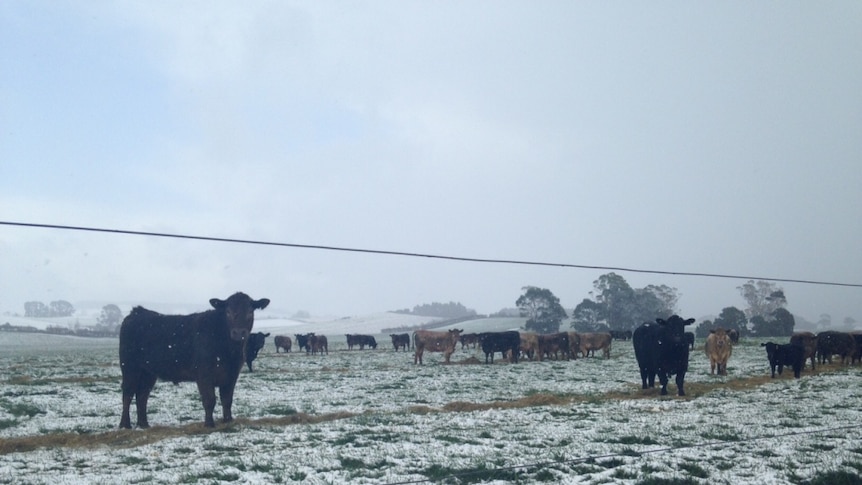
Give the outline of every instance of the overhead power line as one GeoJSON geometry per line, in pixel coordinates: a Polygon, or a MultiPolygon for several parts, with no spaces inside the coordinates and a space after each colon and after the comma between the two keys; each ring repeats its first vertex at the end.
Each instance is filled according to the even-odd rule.
{"type": "Polygon", "coordinates": [[[180,239],[227,243],[256,245],[347,252],[422,258],[481,263],[539,266],[637,273],[680,276],[769,281],[775,282],[862,288],[862,283],[849,283],[787,278],[695,272],[670,271],[596,265],[486,258],[455,256],[399,251],[356,248],[279,242],[179,234],[64,225],[0,221],[0,225],[59,230],[80,231],[127,235],[180,239]]]}

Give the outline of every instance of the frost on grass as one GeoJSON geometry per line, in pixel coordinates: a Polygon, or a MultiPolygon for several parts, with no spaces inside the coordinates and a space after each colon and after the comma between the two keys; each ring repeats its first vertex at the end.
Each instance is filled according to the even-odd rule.
{"type": "MultiPolygon", "coordinates": [[[[120,400],[116,341],[55,349],[16,347],[0,356],[0,445],[0,481],[25,483],[90,482],[393,483],[461,475],[480,482],[635,483],[646,478],[689,478],[700,483],[797,483],[823,472],[862,469],[859,422],[860,368],[833,366],[822,374],[769,379],[765,354],[756,341],[735,348],[727,377],[710,376],[705,355],[692,351],[688,398],[660,397],[655,390],[642,391],[630,344],[615,342],[611,360],[593,358],[567,362],[539,362],[443,365],[440,354],[429,355],[424,366],[413,366],[412,355],[382,347],[376,351],[333,351],[327,356],[262,352],[253,372],[240,375],[234,406],[235,424],[203,430],[203,412],[195,384],[158,383],[150,400],[152,430],[118,431],[120,400]]],[[[456,352],[453,362],[474,362],[474,350],[456,352]]]]}

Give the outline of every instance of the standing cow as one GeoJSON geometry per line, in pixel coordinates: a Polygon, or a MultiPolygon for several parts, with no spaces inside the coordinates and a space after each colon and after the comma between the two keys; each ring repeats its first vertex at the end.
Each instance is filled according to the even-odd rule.
{"type": "Polygon", "coordinates": [[[214,298],[209,301],[214,309],[189,315],[163,315],[138,306],[124,319],[120,329],[119,354],[122,377],[122,409],[120,428],[131,428],[130,407],[133,397],[136,403],[138,428],[148,428],[147,403],[151,392],[158,379],[175,383],[193,381],[197,383],[205,413],[204,426],[214,427],[215,388],[218,387],[224,422],[233,420],[231,410],[235,385],[243,365],[246,345],[254,323],[254,310],[264,309],[270,303],[269,299],[252,300],[248,295],[239,292],[224,300],[214,298]]]}
{"type": "Polygon", "coordinates": [[[510,362],[517,363],[520,352],[520,336],[518,331],[505,331],[503,332],[486,332],[478,334],[478,340],[485,356],[486,364],[490,362],[493,363],[495,352],[501,352],[504,357],[508,356],[510,362]]]}
{"type": "Polygon", "coordinates": [[[774,378],[777,370],[779,375],[782,374],[784,365],[790,365],[793,369],[795,378],[800,378],[802,368],[804,365],[804,349],[802,346],[790,344],[778,344],[771,342],[767,342],[760,345],[766,348],[767,356],[771,369],[771,377],[774,378]]]}
{"type": "Polygon", "coordinates": [[[394,349],[397,352],[402,347],[405,352],[410,349],[410,338],[409,334],[405,333],[399,334],[390,334],[390,335],[394,349]]]}
{"type": "Polygon", "coordinates": [[[461,329],[450,329],[452,330],[439,332],[438,331],[416,330],[413,334],[413,343],[415,351],[414,358],[414,364],[422,364],[424,351],[435,352],[442,352],[446,363],[450,363],[450,358],[459,340],[460,334],[464,331],[461,329]]]}
{"type": "Polygon", "coordinates": [[[282,335],[278,335],[274,337],[274,341],[277,353],[279,353],[279,349],[284,349],[285,353],[291,352],[292,342],[289,336],[282,335]]]}
{"type": "Polygon", "coordinates": [[[319,354],[323,355],[324,351],[328,356],[328,340],[326,336],[321,335],[319,336],[312,333],[308,337],[307,348],[309,348],[311,355],[319,354]]]}
{"type": "Polygon", "coordinates": [[[791,335],[790,344],[801,346],[804,348],[804,360],[810,359],[811,367],[812,371],[815,370],[815,363],[817,351],[817,346],[818,338],[814,333],[805,331],[795,332],[791,335]]]}
{"type": "Polygon", "coordinates": [[[264,346],[266,337],[270,336],[270,333],[257,332],[250,334],[246,350],[246,361],[249,371],[253,372],[252,362],[256,359],[260,351],[264,346]]]}
{"type": "Polygon", "coordinates": [[[645,323],[637,328],[633,333],[632,339],[636,358],[642,380],[642,389],[654,387],[657,374],[661,384],[661,395],[667,395],[667,386],[670,375],[676,375],[676,383],[679,396],[684,396],[684,378],[688,368],[689,346],[684,336],[686,326],[694,323],[695,319],[691,318],[685,320],[677,315],[673,315],[666,320],[660,318],[656,319],[656,323],[645,323]]]}
{"type": "Polygon", "coordinates": [[[817,359],[819,363],[823,364],[827,362],[832,363],[833,355],[840,355],[842,365],[852,363],[852,356],[855,352],[856,342],[853,336],[846,332],[832,331],[822,331],[817,334],[817,359]]]}
{"type": "Polygon", "coordinates": [[[602,332],[597,333],[580,333],[580,347],[579,349],[583,357],[587,357],[592,353],[593,356],[596,350],[601,350],[605,359],[609,359],[612,342],[612,337],[610,333],[602,332]]]}
{"type": "Polygon", "coordinates": [[[726,330],[722,328],[712,329],[706,340],[704,350],[710,361],[710,366],[711,374],[715,374],[717,370],[718,375],[727,375],[727,363],[732,353],[732,342],[726,330]]]}
{"type": "Polygon", "coordinates": [[[541,360],[541,356],[539,353],[538,334],[531,332],[520,332],[520,344],[519,349],[522,356],[526,356],[531,361],[538,356],[538,359],[541,360]]]}
{"type": "Polygon", "coordinates": [[[306,334],[295,334],[297,345],[299,351],[305,350],[307,353],[311,352],[311,346],[309,345],[309,341],[310,337],[314,335],[314,333],[308,333],[306,334]]]}
{"type": "Polygon", "coordinates": [[[364,346],[368,346],[373,349],[377,349],[377,344],[376,339],[372,336],[368,335],[356,334],[346,334],[346,339],[348,350],[353,350],[354,346],[359,346],[359,350],[364,350],[364,346]]]}

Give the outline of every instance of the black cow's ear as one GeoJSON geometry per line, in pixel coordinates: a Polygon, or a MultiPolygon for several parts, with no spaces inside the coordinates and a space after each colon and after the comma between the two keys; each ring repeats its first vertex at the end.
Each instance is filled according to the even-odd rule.
{"type": "Polygon", "coordinates": [[[765,343],[761,343],[761,346],[764,347],[768,344],[765,343]]]}
{"type": "Polygon", "coordinates": [[[209,300],[209,301],[212,307],[216,309],[222,309],[226,302],[217,298],[213,298],[209,300]]]}
{"type": "Polygon", "coordinates": [[[270,300],[266,298],[264,298],[253,302],[253,308],[258,309],[262,309],[266,308],[269,304],[270,300]]]}
{"type": "Polygon", "coordinates": [[[686,320],[685,321],[684,325],[686,326],[691,324],[695,322],[695,320],[694,318],[690,318],[686,320]]]}

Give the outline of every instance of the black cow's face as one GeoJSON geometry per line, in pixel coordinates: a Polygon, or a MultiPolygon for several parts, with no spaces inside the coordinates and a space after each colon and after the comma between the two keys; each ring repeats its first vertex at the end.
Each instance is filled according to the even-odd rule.
{"type": "Polygon", "coordinates": [[[271,335],[268,333],[257,332],[250,335],[248,345],[249,351],[254,353],[252,354],[257,356],[257,352],[262,349],[265,345],[265,338],[271,335]]]}
{"type": "Polygon", "coordinates": [[[231,339],[235,341],[243,341],[249,338],[254,322],[254,310],[259,309],[263,309],[270,303],[269,299],[252,300],[248,295],[238,292],[231,296],[226,300],[222,300],[214,298],[209,301],[216,310],[223,311],[226,317],[231,339]]]}
{"type": "Polygon", "coordinates": [[[775,355],[778,348],[778,344],[771,342],[767,342],[760,345],[766,348],[767,356],[768,360],[772,363],[775,359],[775,355]]]}
{"type": "Polygon", "coordinates": [[[695,318],[683,319],[677,315],[673,315],[666,320],[658,318],[656,320],[663,330],[663,340],[672,345],[687,345],[685,337],[685,326],[689,325],[695,322],[695,318]]]}

